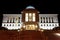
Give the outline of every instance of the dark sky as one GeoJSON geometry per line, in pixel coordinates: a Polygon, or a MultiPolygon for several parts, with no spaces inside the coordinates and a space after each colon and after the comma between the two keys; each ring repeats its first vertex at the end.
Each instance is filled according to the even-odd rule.
{"type": "MultiPolygon", "coordinates": [[[[60,1],[54,0],[56,1],[49,0],[51,1],[47,0],[49,1],[45,0],[46,1],[41,0],[43,1],[37,0],[32,0],[34,1],[30,0],[31,1],[27,0],[23,1],[24,0],[19,0],[15,1],[15,0],[14,1],[10,0],[4,0],[0,1],[0,21],[2,18],[2,14],[20,14],[20,12],[28,6],[30,5],[34,6],[37,10],[39,10],[41,14],[53,14],[51,13],[55,14],[59,14],[60,13],[60,1]]],[[[60,16],[60,15],[59,15],[59,16],[60,16]]]]}
{"type": "Polygon", "coordinates": [[[28,6],[31,5],[35,7],[35,8],[41,12],[41,14],[44,13],[48,13],[46,14],[51,13],[60,13],[60,8],[59,5],[60,7],[60,2],[56,0],[57,1],[51,1],[53,0],[48,1],[44,0],[46,1],[41,0],[43,1],[36,0],[32,0],[34,1],[30,0],[31,1],[28,0],[29,1],[25,0],[26,1],[21,0],[14,1],[10,0],[6,1],[7,0],[3,1],[4,0],[0,1],[0,11],[1,15],[3,12],[3,14],[8,13],[13,14],[11,13],[15,14],[14,13],[18,14],[19,13],[28,6]]]}

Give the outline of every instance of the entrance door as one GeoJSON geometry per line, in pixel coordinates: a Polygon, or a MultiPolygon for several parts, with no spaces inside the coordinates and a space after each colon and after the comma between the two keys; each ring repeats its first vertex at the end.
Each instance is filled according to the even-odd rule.
{"type": "Polygon", "coordinates": [[[25,25],[24,29],[27,30],[35,30],[39,27],[36,25],[32,24],[30,25],[25,25]]]}

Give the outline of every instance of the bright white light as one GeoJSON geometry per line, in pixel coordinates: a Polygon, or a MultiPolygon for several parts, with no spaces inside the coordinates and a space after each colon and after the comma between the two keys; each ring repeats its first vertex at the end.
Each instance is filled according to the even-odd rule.
{"type": "Polygon", "coordinates": [[[25,28],[25,26],[22,27],[25,28]]]}
{"type": "Polygon", "coordinates": [[[32,15],[30,12],[29,14],[30,18],[32,15]]]}
{"type": "Polygon", "coordinates": [[[25,21],[28,21],[28,13],[26,13],[25,17],[25,21]]]}
{"type": "Polygon", "coordinates": [[[60,36],[60,33],[55,33],[55,35],[60,36]]]}
{"type": "Polygon", "coordinates": [[[33,13],[33,20],[35,23],[35,13],[33,13]]]}
{"type": "Polygon", "coordinates": [[[29,13],[29,21],[32,21],[32,15],[33,14],[29,13]]]}

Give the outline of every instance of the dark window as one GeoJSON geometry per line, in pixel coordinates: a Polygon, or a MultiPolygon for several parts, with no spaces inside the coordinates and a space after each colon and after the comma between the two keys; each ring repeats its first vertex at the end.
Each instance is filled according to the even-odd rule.
{"type": "Polygon", "coordinates": [[[47,25],[48,27],[48,24],[47,25]]]}
{"type": "Polygon", "coordinates": [[[54,25],[55,24],[51,25],[54,26],[54,25]]]}
{"type": "Polygon", "coordinates": [[[8,24],[7,25],[8,27],[8,24]]]}
{"type": "Polygon", "coordinates": [[[11,24],[10,25],[11,27],[11,24]]]}
{"type": "Polygon", "coordinates": [[[11,25],[14,26],[14,25],[15,24],[11,25]]]}
{"type": "Polygon", "coordinates": [[[43,26],[42,23],[41,26],[43,26]]]}
{"type": "Polygon", "coordinates": [[[54,25],[57,26],[57,24],[54,25]]]}
{"type": "Polygon", "coordinates": [[[5,24],[4,25],[5,27],[5,24]]]}
{"type": "Polygon", "coordinates": [[[51,26],[51,25],[52,24],[48,25],[51,26]]]}
{"type": "Polygon", "coordinates": [[[45,24],[44,25],[45,27],[45,24]]]}
{"type": "Polygon", "coordinates": [[[20,26],[20,24],[17,25],[20,26]]]}

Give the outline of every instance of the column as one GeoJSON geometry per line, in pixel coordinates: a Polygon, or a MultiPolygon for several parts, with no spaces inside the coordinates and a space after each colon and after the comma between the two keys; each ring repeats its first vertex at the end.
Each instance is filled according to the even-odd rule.
{"type": "Polygon", "coordinates": [[[13,17],[10,17],[10,23],[14,22],[13,21],[13,17]]]}
{"type": "Polygon", "coordinates": [[[13,24],[13,18],[12,16],[11,21],[13,24]]]}
{"type": "Polygon", "coordinates": [[[41,24],[41,17],[39,17],[39,21],[41,24]]]}
{"type": "Polygon", "coordinates": [[[49,18],[49,23],[51,23],[50,16],[49,18]]]}
{"type": "Polygon", "coordinates": [[[52,24],[52,17],[50,17],[50,20],[52,24]]]}
{"type": "Polygon", "coordinates": [[[14,16],[13,18],[13,24],[14,22],[14,16]]]}
{"type": "Polygon", "coordinates": [[[9,23],[9,18],[8,16],[7,23],[9,23]]]}
{"type": "Polygon", "coordinates": [[[48,24],[49,22],[49,16],[48,18],[48,24]]]}
{"type": "Polygon", "coordinates": [[[45,17],[43,17],[43,23],[45,23],[45,17]]]}
{"type": "Polygon", "coordinates": [[[22,21],[22,17],[20,17],[20,23],[22,21]]]}
{"type": "Polygon", "coordinates": [[[19,20],[17,16],[16,21],[18,24],[18,20],[19,20]]]}
{"type": "Polygon", "coordinates": [[[14,17],[14,24],[16,21],[16,17],[14,17]]]}
{"type": "Polygon", "coordinates": [[[10,17],[8,19],[10,24],[10,17]]]}
{"type": "Polygon", "coordinates": [[[42,24],[42,17],[40,17],[40,21],[42,24]]]}
{"type": "Polygon", "coordinates": [[[18,23],[18,17],[15,17],[15,18],[14,22],[17,23],[18,23]]]}
{"type": "Polygon", "coordinates": [[[45,24],[47,20],[46,21],[46,16],[45,19],[45,24]]]}
{"type": "Polygon", "coordinates": [[[48,17],[46,17],[46,23],[48,23],[48,17]]]}

